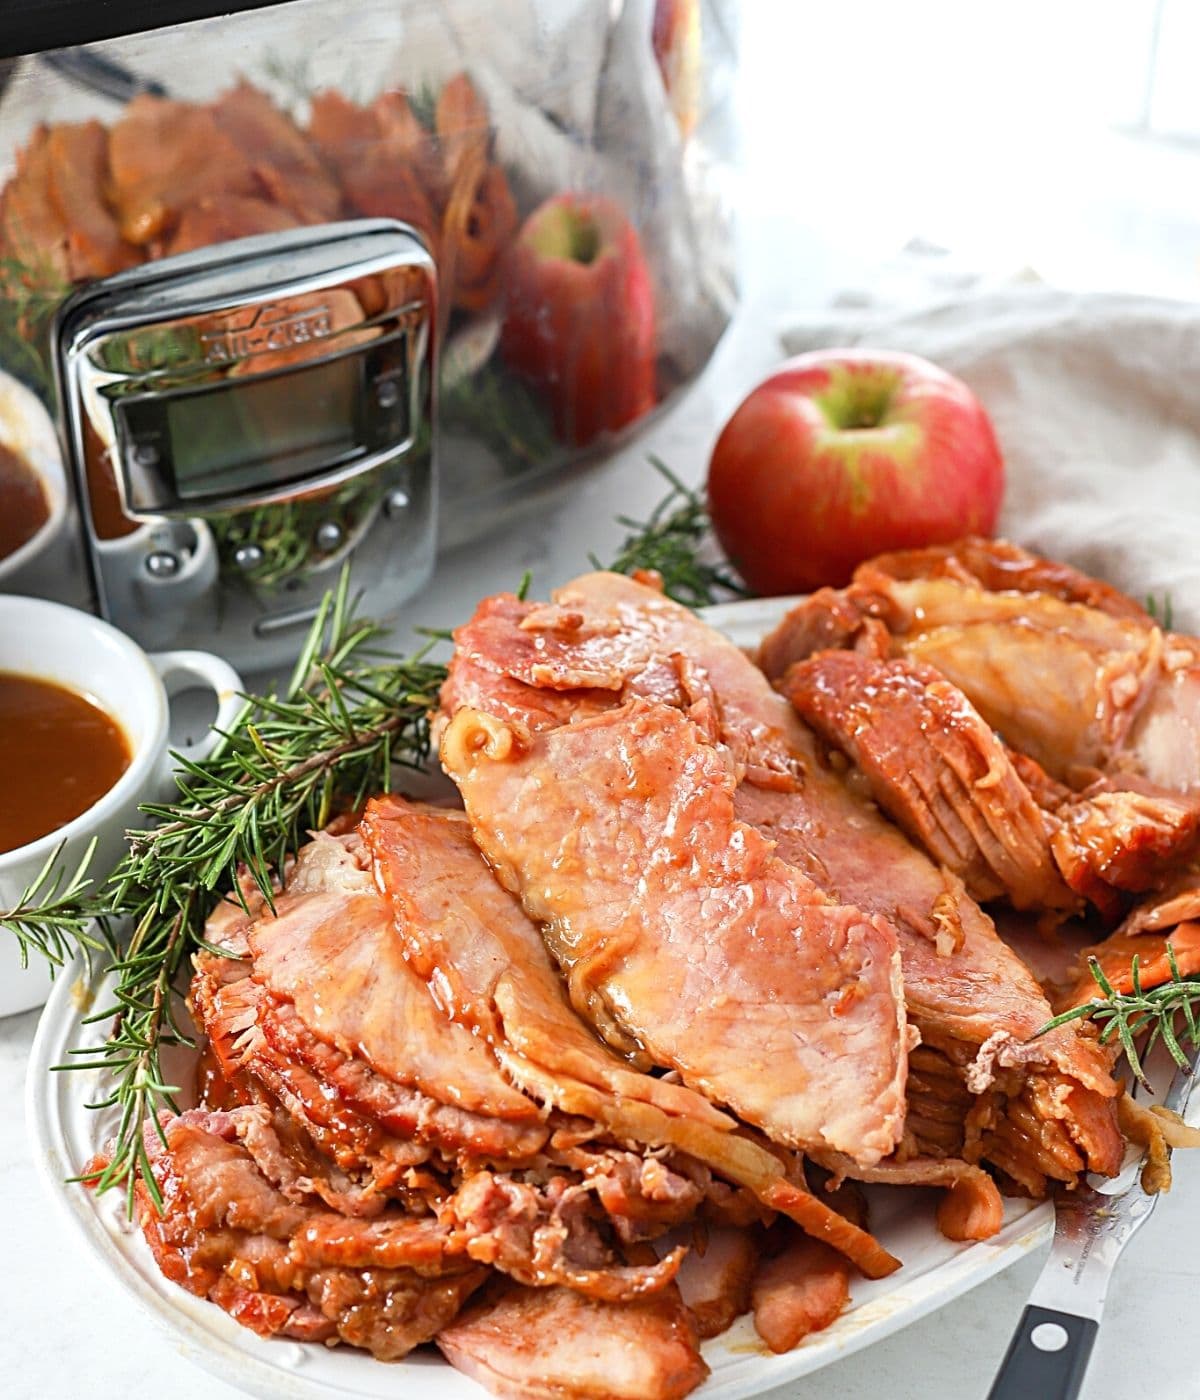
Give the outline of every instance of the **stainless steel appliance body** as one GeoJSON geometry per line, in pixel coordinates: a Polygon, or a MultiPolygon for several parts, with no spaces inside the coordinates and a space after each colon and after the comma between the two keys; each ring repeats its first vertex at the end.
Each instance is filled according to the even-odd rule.
{"type": "Polygon", "coordinates": [[[238,240],[150,263],[84,287],[63,304],[53,329],[58,393],[74,490],[69,533],[78,541],[78,602],[93,607],[149,648],[202,639],[244,668],[257,670],[288,660],[321,595],[348,558],[367,607],[386,615],[425,583],[434,559],[436,278],[431,257],[414,233],[396,222],[363,220],[238,240]]]}

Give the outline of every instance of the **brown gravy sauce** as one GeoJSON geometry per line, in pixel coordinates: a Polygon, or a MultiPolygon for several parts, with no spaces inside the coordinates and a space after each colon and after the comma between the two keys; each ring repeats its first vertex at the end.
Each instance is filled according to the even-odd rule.
{"type": "Polygon", "coordinates": [[[50,834],[84,812],[112,788],[129,765],[132,755],[126,735],[108,714],[85,696],[47,680],[0,671],[0,854],[50,834]]]}
{"type": "Polygon", "coordinates": [[[49,519],[50,507],[41,478],[24,459],[4,444],[0,444],[0,560],[13,553],[35,535],[49,519]]]}

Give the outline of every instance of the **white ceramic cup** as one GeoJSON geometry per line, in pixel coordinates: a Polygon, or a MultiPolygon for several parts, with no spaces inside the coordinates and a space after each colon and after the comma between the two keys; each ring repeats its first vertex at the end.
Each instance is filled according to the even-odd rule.
{"type": "MultiPolygon", "coordinates": [[[[169,745],[169,696],[202,685],[217,694],[216,728],[226,728],[241,710],[241,678],[224,660],[203,651],[176,651],[148,654],[111,624],[84,612],[42,599],[0,595],[0,670],[54,682],[91,698],[117,722],[129,744],[132,760],[115,785],[90,808],[62,827],[23,846],[0,854],[0,910],[12,909],[58,845],[64,843],[60,861],[65,873],[73,872],[93,837],[98,842],[89,871],[101,876],[113,868],[124,853],[124,831],[148,824],[137,810],[140,803],[166,800],[175,793],[169,745]]],[[[51,982],[42,957],[32,953],[28,968],[21,969],[18,940],[11,930],[0,928],[0,1017],[37,1006],[45,1000],[51,982]]],[[[207,756],[218,740],[211,730],[194,742],[173,744],[174,749],[195,761],[207,756]]],[[[21,801],[21,794],[5,792],[5,775],[0,772],[0,800],[21,801]]]]}

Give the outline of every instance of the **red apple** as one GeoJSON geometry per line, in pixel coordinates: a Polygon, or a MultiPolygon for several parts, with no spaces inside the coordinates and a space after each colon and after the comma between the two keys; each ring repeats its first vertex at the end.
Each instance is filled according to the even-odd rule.
{"type": "Polygon", "coordinates": [[[576,446],[586,445],[602,432],[618,430],[647,412],[655,403],[655,309],[653,285],[638,235],[618,204],[609,198],[566,192],[549,199],[527,218],[508,257],[500,347],[508,367],[535,385],[548,402],[559,439],[576,446]]]}
{"type": "Polygon", "coordinates": [[[858,564],[883,551],[951,541],[967,534],[993,532],[1004,488],[1004,465],[990,419],[976,397],[960,380],[915,355],[884,351],[839,349],[803,354],[787,362],[750,393],[721,432],[711,458],[707,490],[713,526],[721,544],[752,590],[770,595],[845,584],[858,564]]]}

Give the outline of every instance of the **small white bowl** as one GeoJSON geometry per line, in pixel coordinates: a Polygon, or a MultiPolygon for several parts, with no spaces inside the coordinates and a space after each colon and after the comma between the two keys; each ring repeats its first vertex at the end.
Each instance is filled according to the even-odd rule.
{"type": "Polygon", "coordinates": [[[22,546],[0,560],[0,587],[22,586],[22,574],[48,551],[62,530],[68,514],[68,492],[60,445],[53,421],[42,403],[30,389],[6,372],[0,370],[0,443],[25,461],[40,479],[50,511],[45,522],[22,546]]]}
{"type": "MultiPolygon", "coordinates": [[[[47,680],[86,695],[114,718],[126,736],[132,753],[130,764],[113,787],[92,806],[59,829],[22,846],[0,854],[0,909],[12,909],[61,843],[60,867],[68,874],[76,868],[92,838],[98,841],[91,868],[98,876],[107,873],[124,854],[124,832],[144,823],[138,812],[139,804],[168,798],[173,788],[173,763],[168,749],[169,695],[199,684],[215,691],[218,698],[217,728],[227,728],[242,708],[240,676],[223,660],[206,652],[182,651],[148,654],[118,629],[91,614],[41,599],[0,595],[0,670],[47,680]]],[[[34,954],[27,969],[21,969],[18,939],[8,929],[0,929],[0,1017],[42,1004],[51,984],[45,964],[34,954]]],[[[180,751],[197,762],[210,752],[217,738],[212,734],[180,751]]]]}

